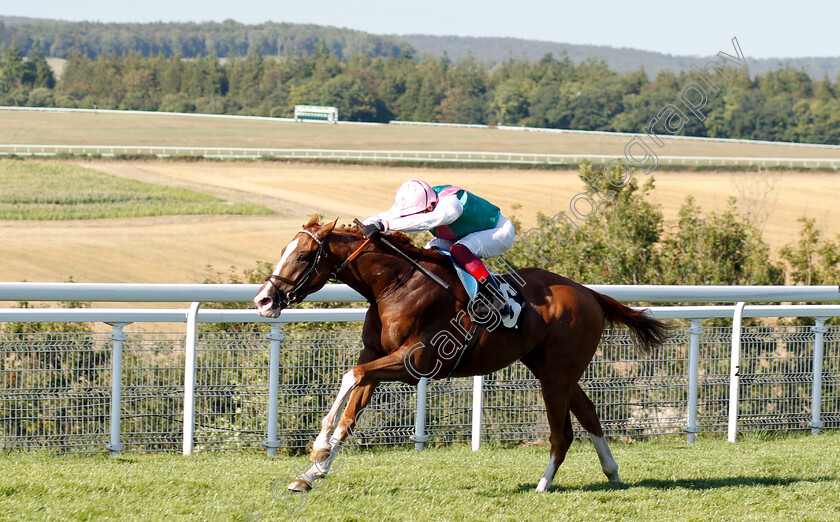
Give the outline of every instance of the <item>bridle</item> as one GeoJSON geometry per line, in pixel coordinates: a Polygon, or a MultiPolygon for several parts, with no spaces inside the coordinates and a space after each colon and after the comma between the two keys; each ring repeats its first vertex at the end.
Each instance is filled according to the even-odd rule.
{"type": "Polygon", "coordinates": [[[360,254],[362,249],[372,240],[368,238],[339,265],[334,268],[323,278],[314,283],[309,283],[325,253],[325,246],[327,239],[332,236],[327,235],[324,239],[319,239],[314,233],[307,229],[303,229],[298,233],[304,233],[310,236],[318,246],[313,260],[296,282],[279,275],[271,274],[266,279],[277,291],[280,296],[280,303],[284,308],[301,300],[307,295],[311,289],[317,287],[330,279],[336,278],[341,271],[360,254]],[[285,292],[278,286],[277,281],[292,286],[292,290],[285,292]]]}

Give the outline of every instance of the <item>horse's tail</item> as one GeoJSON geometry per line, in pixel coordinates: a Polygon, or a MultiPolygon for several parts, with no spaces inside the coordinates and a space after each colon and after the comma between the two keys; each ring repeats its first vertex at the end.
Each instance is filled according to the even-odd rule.
{"type": "Polygon", "coordinates": [[[605,315],[605,320],[611,324],[620,323],[628,327],[632,335],[634,345],[639,352],[649,353],[668,339],[671,327],[649,315],[646,310],[636,310],[624,305],[612,298],[594,291],[590,290],[600,305],[605,315]]]}

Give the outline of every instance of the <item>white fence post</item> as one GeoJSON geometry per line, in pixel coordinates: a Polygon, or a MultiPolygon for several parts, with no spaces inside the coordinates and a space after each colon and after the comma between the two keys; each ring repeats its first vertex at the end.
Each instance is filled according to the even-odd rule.
{"type": "Polygon", "coordinates": [[[184,401],[184,414],[183,431],[182,452],[184,456],[192,455],[194,444],[195,398],[196,360],[197,330],[197,317],[201,302],[192,302],[187,315],[187,327],[185,349],[184,401]]]}
{"type": "Polygon", "coordinates": [[[728,441],[732,443],[736,442],[739,393],[740,362],[741,330],[743,311],[746,302],[741,301],[736,304],[733,319],[731,354],[729,398],[728,421],[728,441]]]}
{"type": "Polygon", "coordinates": [[[824,424],[820,419],[821,413],[821,404],[822,372],[824,349],[824,335],[827,331],[825,324],[826,318],[816,318],[816,324],[811,329],[815,334],[813,364],[812,369],[813,374],[812,405],[812,418],[808,426],[811,427],[811,432],[813,436],[819,435],[820,431],[824,424]]]}
{"type": "Polygon", "coordinates": [[[698,431],[696,422],[698,401],[699,361],[699,338],[703,331],[703,329],[700,325],[703,320],[695,319],[690,322],[689,332],[690,336],[689,367],[688,409],[688,423],[684,430],[687,432],[687,443],[692,444],[695,442],[695,435],[698,431]]]}
{"type": "Polygon", "coordinates": [[[473,376],[472,414],[471,445],[472,451],[479,451],[481,444],[481,432],[483,405],[483,378],[481,375],[473,376]]]}
{"type": "Polygon", "coordinates": [[[415,450],[424,450],[424,444],[430,439],[425,433],[427,402],[427,384],[428,378],[422,377],[417,385],[416,403],[415,434],[410,438],[415,444],[415,450]]]}
{"type": "Polygon", "coordinates": [[[121,424],[121,398],[122,376],[123,342],[128,336],[122,330],[131,323],[115,323],[110,325],[113,329],[108,337],[112,340],[111,378],[112,382],[110,412],[110,438],[106,448],[114,455],[123,450],[125,446],[120,442],[121,424]]]}
{"type": "Polygon", "coordinates": [[[280,356],[280,342],[286,336],[281,330],[281,324],[272,324],[271,329],[267,336],[270,341],[269,382],[268,412],[267,415],[267,440],[263,443],[267,450],[267,455],[272,456],[276,455],[276,450],[279,445],[277,439],[278,415],[279,374],[280,356]]]}

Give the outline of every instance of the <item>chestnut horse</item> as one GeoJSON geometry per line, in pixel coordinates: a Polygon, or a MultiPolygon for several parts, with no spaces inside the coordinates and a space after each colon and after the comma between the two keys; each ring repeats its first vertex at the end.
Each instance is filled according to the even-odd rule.
{"type": "Polygon", "coordinates": [[[320,226],[316,214],[283,250],[279,263],[253,300],[262,316],[277,318],[285,307],[320,289],[330,279],[335,277],[357,291],[370,302],[362,333],[363,347],[356,366],[344,374],[337,397],[323,421],[310,457],[316,462],[288,486],[292,491],[309,491],[313,482],[326,476],[338,450],[381,381],[399,381],[415,385],[423,375],[433,378],[485,375],[508,366],[519,359],[540,381],[550,427],[550,460],[536,490],[546,492],[573,439],[570,411],[574,414],[593,440],[604,473],[610,481],[620,483],[617,465],[607,445],[595,407],[577,384],[596,350],[606,322],[626,324],[638,349],[648,352],[666,340],[668,327],[641,311],[637,311],[559,275],[540,269],[531,268],[515,271],[525,302],[516,328],[505,328],[488,318],[467,314],[469,299],[450,263],[441,254],[413,246],[408,236],[399,233],[389,235],[386,239],[449,285],[447,290],[376,236],[366,240],[358,226],[335,227],[336,222],[320,226]],[[474,322],[482,322],[485,329],[468,355],[461,357],[459,349],[469,337],[469,330],[474,322]]]}

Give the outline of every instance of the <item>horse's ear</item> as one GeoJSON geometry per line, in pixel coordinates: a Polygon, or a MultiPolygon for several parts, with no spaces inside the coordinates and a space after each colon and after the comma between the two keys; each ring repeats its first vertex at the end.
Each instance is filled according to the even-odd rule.
{"type": "Polygon", "coordinates": [[[315,226],[319,224],[320,217],[316,212],[309,221],[303,228],[309,228],[315,226]]]}
{"type": "Polygon", "coordinates": [[[327,235],[332,232],[336,225],[339,218],[335,218],[337,219],[331,223],[324,225],[321,230],[321,237],[325,237],[327,235]]]}

